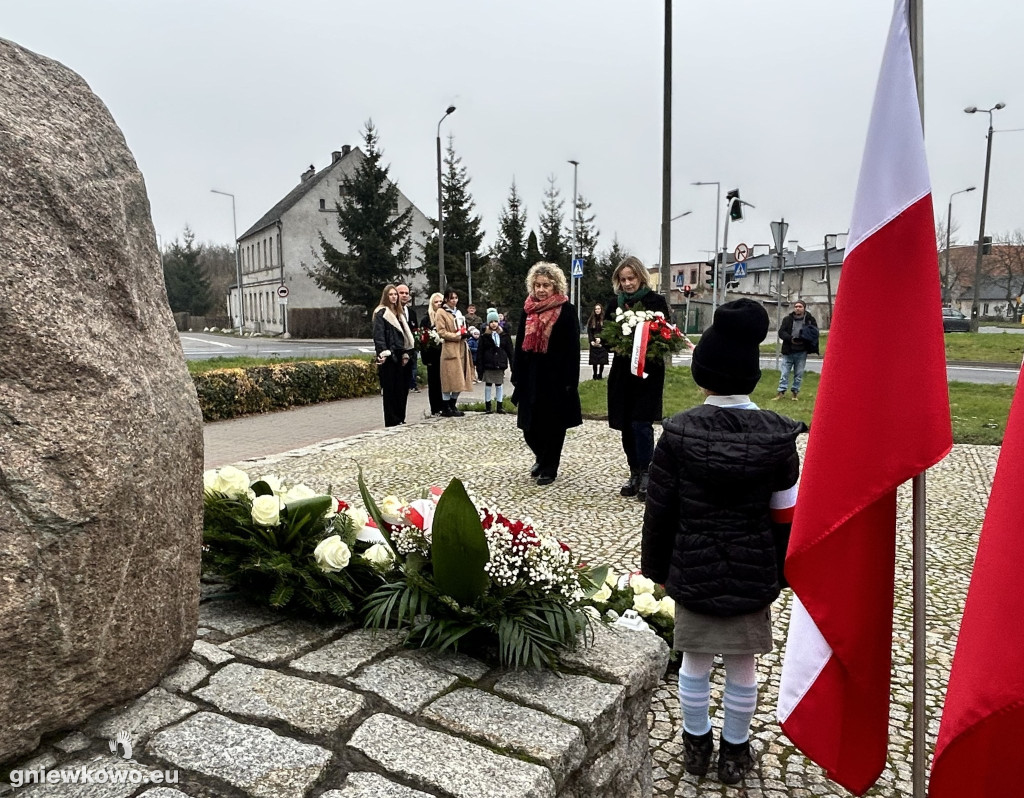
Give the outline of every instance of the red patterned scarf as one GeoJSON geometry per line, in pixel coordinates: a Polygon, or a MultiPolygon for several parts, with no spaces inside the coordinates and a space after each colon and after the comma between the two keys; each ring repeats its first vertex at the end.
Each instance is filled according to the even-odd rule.
{"type": "Polygon", "coordinates": [[[541,301],[536,300],[531,296],[527,297],[523,310],[527,314],[523,344],[523,350],[529,352],[543,353],[547,352],[552,327],[559,315],[561,306],[568,301],[568,296],[560,294],[555,294],[545,300],[541,301]]]}

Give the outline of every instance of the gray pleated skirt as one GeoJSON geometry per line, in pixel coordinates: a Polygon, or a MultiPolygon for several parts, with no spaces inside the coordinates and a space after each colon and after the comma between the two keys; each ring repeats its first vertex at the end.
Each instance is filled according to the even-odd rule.
{"type": "Polygon", "coordinates": [[[730,617],[718,617],[692,612],[677,604],[675,610],[674,649],[683,652],[718,654],[753,654],[770,652],[773,647],[770,606],[748,614],[730,617]]]}

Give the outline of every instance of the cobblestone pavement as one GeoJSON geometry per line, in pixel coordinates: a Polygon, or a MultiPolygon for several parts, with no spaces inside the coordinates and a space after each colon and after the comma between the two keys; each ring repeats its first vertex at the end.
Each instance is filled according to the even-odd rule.
{"type": "MultiPolygon", "coordinates": [[[[393,493],[406,498],[428,484],[445,485],[453,476],[462,479],[471,495],[513,516],[529,516],[596,562],[607,563],[621,570],[638,567],[642,504],[618,497],[618,487],[626,475],[618,436],[602,422],[588,422],[568,433],[560,475],[553,485],[539,488],[527,474],[533,461],[511,416],[469,414],[464,418],[430,420],[406,427],[378,430],[281,454],[236,463],[254,477],[272,474],[355,500],[357,467],[361,466],[373,495],[393,493]]],[[[928,475],[928,602],[927,741],[929,752],[934,746],[948,672],[998,448],[960,445],[928,475]]],[[[753,730],[759,764],[740,787],[727,788],[710,775],[700,781],[682,772],[679,716],[675,676],[668,676],[657,693],[650,717],[656,797],[836,798],[850,794],[825,778],[822,771],[803,757],[781,733],[774,716],[791,593],[787,590],[774,607],[776,649],[759,660],[760,709],[753,730]]],[[[899,493],[900,519],[898,551],[889,764],[869,796],[911,796],[911,630],[910,490],[904,486],[899,493]]],[[[724,672],[717,666],[713,678],[712,704],[719,727],[724,672]]]]}

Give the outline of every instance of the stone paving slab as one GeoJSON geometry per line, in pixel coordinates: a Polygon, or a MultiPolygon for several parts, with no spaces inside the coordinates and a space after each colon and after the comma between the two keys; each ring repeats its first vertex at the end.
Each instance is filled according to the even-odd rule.
{"type": "Polygon", "coordinates": [[[340,639],[313,651],[291,662],[291,667],[298,670],[341,677],[347,676],[386,651],[400,647],[404,635],[394,631],[384,630],[359,629],[340,639]]]}
{"type": "Polygon", "coordinates": [[[209,642],[202,640],[195,640],[191,649],[193,653],[215,665],[219,665],[234,659],[234,655],[226,651],[221,647],[209,642]]]}
{"type": "Polygon", "coordinates": [[[417,782],[430,789],[442,790],[457,798],[554,798],[555,788],[551,775],[544,767],[497,754],[485,748],[445,734],[420,727],[400,718],[379,714],[370,717],[354,732],[348,744],[391,773],[417,782]]]}
{"type": "Polygon", "coordinates": [[[123,710],[108,717],[94,726],[93,731],[95,736],[112,739],[120,732],[126,732],[131,735],[133,743],[141,741],[154,731],[168,724],[176,721],[196,711],[198,706],[157,686],[123,710]]]}
{"type": "Polygon", "coordinates": [[[321,623],[291,619],[285,624],[277,624],[251,633],[222,644],[223,649],[240,656],[267,664],[277,664],[294,657],[300,652],[318,645],[352,627],[352,623],[321,623]]]}
{"type": "Polygon", "coordinates": [[[432,798],[430,794],[398,784],[374,773],[358,772],[349,774],[342,789],[326,791],[320,798],[432,798]]]}
{"type": "Polygon", "coordinates": [[[180,665],[160,682],[160,686],[169,692],[176,693],[188,693],[203,681],[209,674],[208,668],[197,660],[189,659],[180,665]]]}
{"type": "Polygon", "coordinates": [[[593,734],[597,743],[613,737],[617,732],[622,716],[625,688],[619,685],[604,684],[587,676],[549,672],[514,671],[503,676],[493,685],[495,692],[557,716],[571,723],[586,724],[593,734]],[[589,700],[585,703],[580,700],[580,696],[587,696],[589,700]]]}
{"type": "Polygon", "coordinates": [[[486,692],[466,687],[443,696],[427,706],[422,715],[461,735],[474,737],[492,746],[512,751],[544,764],[551,770],[556,784],[561,785],[567,775],[582,763],[585,751],[583,734],[579,728],[545,713],[518,705],[486,692]]]}
{"type": "Polygon", "coordinates": [[[230,637],[235,637],[249,633],[259,628],[283,621],[286,617],[267,608],[255,607],[252,604],[239,599],[215,599],[215,600],[201,602],[199,614],[199,625],[216,630],[230,637]]]}
{"type": "Polygon", "coordinates": [[[365,707],[365,699],[360,695],[347,690],[239,663],[231,663],[214,675],[207,686],[195,691],[194,695],[228,713],[264,720],[281,720],[298,730],[314,735],[322,735],[334,732],[365,707]]]}
{"type": "Polygon", "coordinates": [[[145,748],[147,752],[180,767],[222,780],[256,798],[303,798],[310,786],[320,778],[332,757],[329,750],[281,736],[268,729],[240,723],[209,712],[201,712],[156,734],[145,748]]]}
{"type": "Polygon", "coordinates": [[[357,676],[350,679],[352,684],[377,695],[404,713],[413,714],[458,682],[457,676],[426,667],[406,657],[391,657],[381,662],[368,665],[357,676]]]}

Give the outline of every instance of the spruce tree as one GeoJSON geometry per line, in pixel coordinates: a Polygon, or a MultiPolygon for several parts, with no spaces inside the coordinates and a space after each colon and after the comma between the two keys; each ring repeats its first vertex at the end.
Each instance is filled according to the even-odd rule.
{"type": "Polygon", "coordinates": [[[492,248],[492,259],[485,284],[486,296],[490,306],[505,308],[522,302],[526,274],[531,263],[527,258],[527,235],[526,220],[527,212],[513,180],[508,198],[500,213],[497,239],[492,248]]]}
{"type": "Polygon", "coordinates": [[[414,270],[410,267],[412,208],[398,213],[399,186],[388,178],[390,166],[381,166],[382,152],[379,148],[377,131],[370,119],[364,129],[365,154],[362,161],[351,175],[341,180],[345,202],[337,202],[338,226],[348,248],[344,252],[336,248],[321,235],[322,261],[306,271],[320,287],[337,295],[344,304],[365,307],[369,313],[377,304],[385,284],[403,282],[414,270]]]}
{"type": "Polygon", "coordinates": [[[556,264],[566,272],[569,277],[569,234],[565,231],[564,202],[556,185],[555,176],[548,177],[548,187],[544,194],[544,198],[540,220],[538,242],[543,260],[556,264]]]}
{"type": "Polygon", "coordinates": [[[581,310],[583,316],[588,316],[593,304],[606,302],[610,291],[610,273],[600,267],[600,261],[596,253],[599,233],[595,225],[595,215],[590,213],[591,203],[579,194],[576,201],[576,231],[578,256],[583,258],[583,275],[579,282],[581,310]]]}
{"type": "Polygon", "coordinates": [[[186,226],[183,233],[183,245],[176,238],[162,258],[164,279],[170,307],[173,312],[187,312],[192,315],[199,316],[205,315],[212,304],[209,281],[202,265],[203,248],[194,244],[194,232],[186,226]]]}
{"type": "MultiPolygon", "coordinates": [[[[445,271],[447,285],[457,290],[464,301],[467,296],[467,282],[465,266],[465,254],[469,253],[474,277],[484,261],[480,248],[484,235],[481,225],[481,216],[473,214],[475,203],[469,191],[470,179],[460,157],[455,154],[453,139],[450,135],[444,161],[445,169],[442,175],[442,208],[444,216],[445,271]]],[[[435,234],[428,237],[422,245],[424,263],[429,289],[433,292],[439,286],[437,220],[432,218],[435,234]]],[[[478,288],[477,279],[474,279],[474,293],[478,288]]]]}

